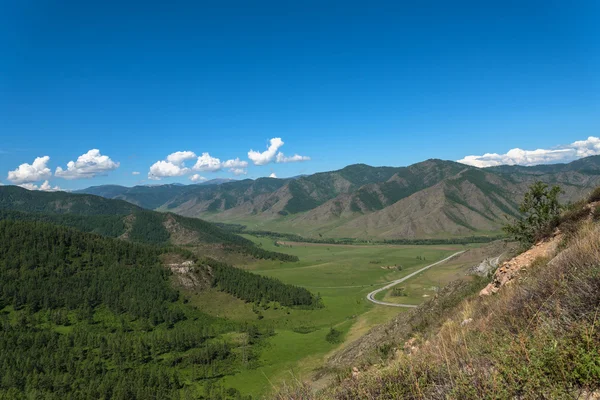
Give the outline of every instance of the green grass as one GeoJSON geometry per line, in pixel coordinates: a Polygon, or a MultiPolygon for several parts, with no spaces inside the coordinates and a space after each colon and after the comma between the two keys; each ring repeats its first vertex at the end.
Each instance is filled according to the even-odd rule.
{"type": "MultiPolygon", "coordinates": [[[[253,305],[212,289],[192,296],[191,302],[203,312],[235,321],[250,321],[275,329],[276,333],[261,350],[259,368],[247,369],[225,379],[225,386],[232,386],[244,393],[260,396],[284,381],[290,382],[299,377],[306,379],[323,364],[327,354],[346,345],[361,336],[374,326],[386,322],[406,309],[373,305],[365,299],[367,294],[385,283],[402,277],[468,246],[458,245],[416,246],[374,245],[338,245],[294,243],[289,246],[276,246],[273,239],[242,235],[265,249],[297,255],[301,261],[294,263],[265,260],[239,266],[260,274],[276,278],[286,283],[303,286],[322,297],[325,307],[317,310],[306,310],[282,307],[273,304],[258,308],[253,305]],[[342,332],[342,344],[328,343],[325,338],[331,327],[342,332]],[[399,265],[403,269],[391,268],[399,265]]],[[[427,290],[435,285],[444,285],[457,276],[464,266],[452,265],[447,269],[443,263],[404,283],[410,285],[415,294],[410,300],[413,305],[426,300],[420,292],[434,293],[427,290]]]]}
{"type": "Polygon", "coordinates": [[[465,263],[456,263],[451,260],[447,263],[427,270],[411,279],[396,286],[398,288],[403,288],[405,296],[393,296],[393,288],[377,294],[375,298],[386,302],[417,305],[435,295],[438,290],[450,281],[461,279],[469,279],[470,277],[465,275],[465,263]]]}
{"type": "MultiPolygon", "coordinates": [[[[267,341],[261,355],[259,368],[248,370],[234,376],[228,376],[225,380],[225,386],[236,387],[240,392],[256,395],[269,392],[273,387],[283,381],[292,381],[296,379],[306,379],[309,373],[322,364],[321,355],[325,354],[336,348],[339,345],[330,343],[325,339],[330,328],[324,328],[308,333],[299,333],[288,330],[277,330],[275,335],[267,341]]],[[[335,327],[345,335],[352,324],[348,321],[335,327]]]]}

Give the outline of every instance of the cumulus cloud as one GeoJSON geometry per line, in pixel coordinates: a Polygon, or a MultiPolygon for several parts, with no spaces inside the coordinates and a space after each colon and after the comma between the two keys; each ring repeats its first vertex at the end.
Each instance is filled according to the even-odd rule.
{"type": "Polygon", "coordinates": [[[140,175],[140,172],[138,171],[134,171],[133,170],[132,175],[140,175]]]}
{"type": "MultiPolygon", "coordinates": [[[[219,158],[213,157],[207,152],[202,153],[198,158],[194,152],[188,151],[178,151],[167,156],[166,161],[158,161],[150,167],[149,179],[159,180],[164,177],[169,177],[180,176],[190,174],[195,171],[202,172],[217,172],[226,169],[235,175],[247,174],[246,169],[248,165],[247,161],[240,160],[239,158],[232,159],[222,162],[219,158]],[[186,161],[196,159],[195,164],[190,168],[185,166],[186,161]]],[[[195,176],[204,180],[198,173],[189,178],[193,181],[195,176]]]]}
{"type": "Polygon", "coordinates": [[[41,157],[37,157],[32,164],[24,163],[20,165],[17,169],[8,172],[8,176],[7,179],[16,184],[20,184],[29,183],[46,179],[51,177],[52,173],[47,164],[50,159],[49,155],[41,157]]]}
{"type": "Polygon", "coordinates": [[[75,179],[92,178],[98,175],[106,174],[108,172],[116,169],[120,166],[119,162],[115,162],[105,155],[102,155],[98,149],[91,149],[86,153],[78,157],[77,161],[72,161],[68,162],[66,171],[60,167],[56,167],[55,176],[67,179],[75,179]]]}
{"type": "Polygon", "coordinates": [[[204,177],[199,175],[200,174],[193,174],[189,179],[193,182],[200,182],[205,181],[208,179],[204,177]]]}
{"type": "Polygon", "coordinates": [[[158,161],[151,166],[148,174],[148,178],[152,180],[159,180],[165,177],[174,177],[186,175],[190,172],[190,169],[185,167],[181,165],[177,165],[171,162],[167,161],[158,161]]]}
{"type": "Polygon", "coordinates": [[[488,167],[502,165],[523,165],[525,166],[563,162],[568,162],[580,158],[600,154],[600,138],[591,136],[585,140],[577,141],[570,144],[560,146],[550,149],[525,150],[518,148],[514,148],[503,154],[493,153],[488,153],[479,156],[475,155],[467,156],[457,162],[478,167],[488,167]]]}
{"type": "Polygon", "coordinates": [[[301,162],[310,160],[310,157],[296,154],[292,156],[288,157],[278,150],[284,145],[284,143],[281,138],[272,138],[266,151],[262,152],[251,150],[248,153],[248,158],[256,165],[265,165],[273,162],[280,163],[301,162]]]}
{"type": "Polygon", "coordinates": [[[281,152],[279,152],[276,157],[276,162],[279,163],[285,163],[298,162],[309,161],[311,158],[307,156],[303,156],[296,154],[292,155],[294,156],[287,157],[281,152]]]}
{"type": "Polygon", "coordinates": [[[276,174],[273,172],[268,176],[271,178],[277,178],[276,174]]]}
{"type": "Polygon", "coordinates": [[[186,161],[197,157],[195,153],[191,151],[178,151],[168,155],[165,160],[155,162],[149,169],[148,178],[152,180],[159,180],[166,177],[176,177],[186,175],[191,172],[191,169],[185,166],[186,161]]]}
{"type": "Polygon", "coordinates": [[[222,168],[220,159],[213,157],[207,152],[205,152],[198,158],[196,163],[193,168],[193,169],[197,171],[212,172],[216,172],[222,168]]]}
{"type": "Polygon", "coordinates": [[[175,165],[182,165],[185,161],[196,158],[197,157],[195,153],[191,151],[178,151],[167,156],[167,161],[175,165]]]}
{"type": "Polygon", "coordinates": [[[39,186],[32,183],[26,183],[18,185],[19,186],[28,190],[53,191],[61,191],[62,189],[58,186],[56,186],[52,187],[47,179],[39,186]]]}
{"type": "Polygon", "coordinates": [[[247,161],[243,161],[238,158],[234,159],[225,161],[222,165],[224,168],[245,168],[249,165],[247,161]]]}
{"type": "Polygon", "coordinates": [[[237,158],[235,159],[228,160],[222,163],[222,167],[225,168],[229,168],[229,172],[230,172],[237,176],[244,174],[244,175],[248,173],[246,169],[248,165],[248,161],[243,161],[238,158],[237,158]]]}
{"type": "Polygon", "coordinates": [[[255,151],[251,149],[248,153],[248,158],[256,165],[265,165],[271,162],[275,159],[277,152],[284,144],[281,138],[271,138],[270,141],[270,145],[266,151],[262,152],[255,151]]]}
{"type": "Polygon", "coordinates": [[[246,169],[242,168],[231,168],[229,171],[235,175],[237,176],[242,175],[248,174],[247,173],[246,169]]]}

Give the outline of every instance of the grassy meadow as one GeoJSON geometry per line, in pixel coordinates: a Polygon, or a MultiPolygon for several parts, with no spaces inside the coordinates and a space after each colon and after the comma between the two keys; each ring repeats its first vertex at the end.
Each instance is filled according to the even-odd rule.
{"type": "MultiPolygon", "coordinates": [[[[196,294],[191,300],[201,311],[217,316],[237,321],[251,321],[273,328],[276,332],[261,349],[260,364],[259,368],[242,370],[237,375],[225,377],[225,385],[256,396],[263,394],[285,381],[311,378],[328,354],[358,338],[374,326],[385,322],[406,309],[376,305],[367,301],[366,296],[369,292],[392,280],[398,279],[416,270],[471,246],[455,245],[417,246],[371,245],[336,245],[286,242],[276,245],[273,239],[243,235],[265,249],[297,255],[301,261],[294,263],[265,260],[239,266],[260,274],[276,278],[286,283],[302,286],[321,296],[324,304],[323,308],[315,310],[285,308],[272,303],[258,307],[250,303],[246,303],[225,293],[211,290],[196,294]],[[332,343],[325,339],[332,328],[340,332],[340,339],[332,343]]],[[[451,262],[433,267],[401,285],[410,287],[409,297],[392,297],[385,293],[380,294],[402,303],[417,304],[427,299],[423,295],[431,295],[436,292],[432,289],[464,275],[465,267],[472,265],[451,262]]]]}

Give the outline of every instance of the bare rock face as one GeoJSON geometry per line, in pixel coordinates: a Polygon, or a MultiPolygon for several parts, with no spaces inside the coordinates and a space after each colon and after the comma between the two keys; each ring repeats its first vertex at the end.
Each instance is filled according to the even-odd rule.
{"type": "Polygon", "coordinates": [[[520,271],[531,266],[536,259],[541,258],[548,258],[554,256],[557,250],[558,245],[563,237],[558,230],[551,238],[543,240],[537,243],[527,251],[503,263],[495,272],[492,282],[479,292],[480,296],[486,296],[498,292],[501,287],[509,283],[518,276],[520,271]]]}
{"type": "Polygon", "coordinates": [[[181,263],[166,264],[166,266],[173,272],[176,277],[178,283],[185,289],[202,289],[210,286],[210,280],[206,273],[201,268],[197,267],[193,261],[185,261],[181,263]]]}
{"type": "Polygon", "coordinates": [[[500,256],[487,258],[485,259],[479,264],[472,268],[469,272],[476,275],[485,277],[489,275],[493,271],[497,268],[500,263],[500,260],[502,256],[501,254],[500,256]]]}

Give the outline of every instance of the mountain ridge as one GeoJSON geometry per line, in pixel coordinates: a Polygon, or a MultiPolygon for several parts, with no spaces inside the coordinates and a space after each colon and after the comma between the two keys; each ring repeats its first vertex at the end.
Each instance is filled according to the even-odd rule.
{"type": "Polygon", "coordinates": [[[332,237],[382,238],[386,239],[430,237],[440,235],[458,236],[484,232],[498,232],[505,220],[505,216],[518,216],[517,204],[528,186],[536,180],[563,187],[562,201],[576,201],[600,183],[600,156],[592,156],[568,163],[532,166],[506,166],[479,168],[451,161],[430,159],[404,167],[375,167],[364,164],[353,164],[338,170],[285,179],[271,178],[248,179],[205,186],[200,185],[121,188],[110,186],[103,190],[97,187],[79,191],[129,201],[142,207],[218,222],[241,223],[255,228],[283,232],[302,233],[309,236],[324,235],[332,237]],[[427,196],[434,197],[425,202],[427,196]],[[423,191],[419,197],[414,195],[423,191]]]}

